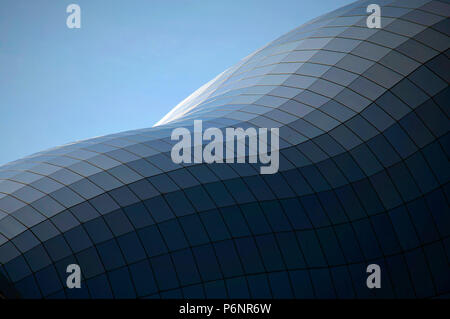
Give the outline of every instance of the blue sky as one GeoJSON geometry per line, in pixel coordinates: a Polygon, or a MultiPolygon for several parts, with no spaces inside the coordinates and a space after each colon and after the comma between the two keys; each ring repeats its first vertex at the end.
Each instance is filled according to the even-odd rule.
{"type": "Polygon", "coordinates": [[[45,149],[74,141],[121,131],[152,126],[177,104],[199,87],[244,57],[281,35],[317,16],[352,2],[351,0],[115,0],[2,0],[0,6],[0,165],[45,149]],[[68,29],[66,7],[73,2],[81,7],[81,29],[68,29]]]}

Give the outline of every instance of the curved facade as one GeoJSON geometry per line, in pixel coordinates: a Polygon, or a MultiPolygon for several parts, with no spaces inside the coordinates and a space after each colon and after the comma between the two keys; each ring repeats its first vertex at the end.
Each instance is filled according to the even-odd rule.
{"type": "Polygon", "coordinates": [[[444,1],[403,1],[379,0],[382,10],[382,29],[371,29],[366,26],[368,1],[359,1],[313,20],[286,34],[244,59],[209,82],[176,107],[154,127],[85,140],[45,151],[0,167],[0,294],[7,297],[46,298],[382,298],[450,297],[449,122],[449,4],[444,1]],[[202,119],[204,127],[279,128],[280,166],[277,174],[261,175],[256,164],[174,164],[169,154],[175,142],[169,138],[174,127],[191,127],[195,119],[202,119]],[[81,289],[67,289],[68,264],[79,264],[82,271],[81,289]],[[368,289],[366,268],[370,263],[381,266],[381,289],[368,289]]]}

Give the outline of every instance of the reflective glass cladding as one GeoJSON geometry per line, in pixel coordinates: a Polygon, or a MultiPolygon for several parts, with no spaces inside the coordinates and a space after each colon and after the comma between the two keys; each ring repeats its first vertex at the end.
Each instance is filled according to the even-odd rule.
{"type": "Polygon", "coordinates": [[[366,28],[367,1],[359,1],[300,26],[247,57],[206,84],[173,109],[154,127],[94,138],[41,152],[0,167],[0,293],[5,296],[31,298],[408,298],[450,296],[449,134],[449,4],[445,1],[407,1],[385,0],[380,2],[382,10],[382,29],[366,28]],[[196,118],[213,127],[278,127],[280,134],[280,169],[275,175],[261,175],[254,164],[174,164],[170,158],[172,128],[191,127],[196,118]],[[66,270],[68,264],[79,264],[82,271],[81,289],[67,289],[66,270]],[[382,287],[370,290],[366,286],[368,264],[379,264],[382,270],[382,287]]]}

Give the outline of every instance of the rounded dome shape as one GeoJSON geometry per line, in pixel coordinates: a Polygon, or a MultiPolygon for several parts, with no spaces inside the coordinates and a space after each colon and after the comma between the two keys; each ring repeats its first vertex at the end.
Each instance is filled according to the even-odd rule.
{"type": "Polygon", "coordinates": [[[379,0],[382,11],[382,28],[367,28],[367,1],[359,1],[313,20],[282,36],[228,69],[184,100],[153,127],[84,140],[38,153],[0,167],[0,294],[7,297],[42,298],[116,298],[139,297],[186,298],[371,298],[421,297],[450,296],[450,260],[449,157],[449,4],[441,1],[417,0],[411,1],[379,0]],[[279,169],[276,174],[262,175],[253,163],[176,164],[171,161],[171,133],[174,128],[185,127],[193,131],[193,120],[203,120],[203,127],[279,128],[279,169]],[[368,264],[378,264],[382,269],[383,286],[370,291],[366,286],[368,264]],[[81,289],[67,289],[66,270],[69,264],[79,264],[82,274],[81,289]]]}

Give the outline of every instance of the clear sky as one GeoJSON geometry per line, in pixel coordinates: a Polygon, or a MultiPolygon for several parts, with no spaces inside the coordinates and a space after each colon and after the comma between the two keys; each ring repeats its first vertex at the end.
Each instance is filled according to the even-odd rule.
{"type": "Polygon", "coordinates": [[[45,149],[74,141],[126,130],[150,127],[182,100],[202,85],[241,59],[283,34],[315,17],[352,2],[351,0],[0,0],[0,165],[45,149]],[[81,7],[81,29],[68,29],[66,7],[73,2],[81,7]]]}

